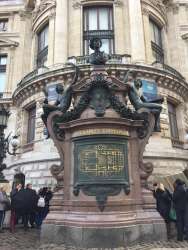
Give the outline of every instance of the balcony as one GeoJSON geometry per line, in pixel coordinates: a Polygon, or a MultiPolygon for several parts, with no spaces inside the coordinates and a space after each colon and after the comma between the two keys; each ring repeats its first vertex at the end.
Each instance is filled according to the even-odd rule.
{"type": "MultiPolygon", "coordinates": [[[[119,55],[121,54],[111,54],[111,59],[106,63],[107,65],[110,64],[130,64],[131,62],[131,55],[127,54],[119,55]]],[[[89,55],[85,56],[71,57],[69,57],[68,60],[69,61],[75,64],[80,65],[89,64],[89,55]]]]}
{"type": "MultiPolygon", "coordinates": [[[[122,55],[116,54],[112,54],[110,59],[105,66],[106,70],[107,70],[109,75],[118,79],[122,81],[128,69],[136,72],[140,78],[146,78],[152,81],[157,81],[159,87],[168,89],[180,95],[181,97],[186,99],[188,95],[188,85],[184,77],[176,70],[168,65],[157,62],[155,62],[151,65],[145,64],[132,64],[131,60],[131,56],[127,54],[122,55]]],[[[44,66],[40,68],[36,69],[28,74],[19,82],[15,91],[13,94],[13,99],[17,99],[19,103],[23,99],[27,97],[25,94],[29,92],[31,95],[40,89],[42,90],[46,85],[48,83],[56,81],[60,81],[65,83],[69,81],[74,75],[74,70],[72,66],[67,64],[59,63],[46,67],[44,66]]],[[[89,77],[92,69],[91,65],[89,63],[89,56],[80,56],[76,57],[74,56],[68,58],[68,61],[74,63],[79,67],[80,71],[80,80],[84,77],[89,77]]]]}

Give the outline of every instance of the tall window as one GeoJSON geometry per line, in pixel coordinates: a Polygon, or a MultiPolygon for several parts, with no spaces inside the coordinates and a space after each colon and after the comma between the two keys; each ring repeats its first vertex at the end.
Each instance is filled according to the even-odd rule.
{"type": "Polygon", "coordinates": [[[179,136],[177,123],[176,112],[176,106],[173,104],[169,102],[168,103],[168,112],[169,116],[170,130],[172,139],[179,140],[179,136]]]}
{"type": "Polygon", "coordinates": [[[27,143],[31,143],[34,140],[35,136],[35,128],[36,112],[36,107],[34,106],[27,110],[28,114],[28,123],[27,138],[27,143]]]}
{"type": "Polygon", "coordinates": [[[7,56],[5,55],[0,55],[0,99],[3,95],[3,93],[5,89],[6,77],[6,72],[7,56]]]}
{"type": "Polygon", "coordinates": [[[164,56],[162,44],[161,27],[156,23],[152,20],[150,19],[151,38],[151,46],[153,54],[153,56],[157,62],[164,63],[164,56]]]}
{"type": "Polygon", "coordinates": [[[83,36],[84,42],[84,54],[87,55],[91,53],[91,51],[89,47],[89,40],[94,37],[98,37],[101,38],[103,44],[101,50],[106,52],[107,53],[114,53],[114,33],[113,20],[113,16],[112,7],[105,7],[99,6],[97,7],[88,7],[84,8],[84,32],[83,36]]]}
{"type": "Polygon", "coordinates": [[[48,25],[46,25],[38,34],[38,47],[37,62],[37,66],[40,67],[45,66],[46,62],[47,62],[48,48],[48,25]]]}
{"type": "Polygon", "coordinates": [[[8,31],[7,30],[8,24],[8,20],[6,19],[0,19],[0,32],[8,31]]]}

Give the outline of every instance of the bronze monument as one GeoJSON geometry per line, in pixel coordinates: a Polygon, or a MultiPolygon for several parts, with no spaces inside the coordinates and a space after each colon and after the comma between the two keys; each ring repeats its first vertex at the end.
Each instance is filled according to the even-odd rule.
{"type": "MultiPolygon", "coordinates": [[[[143,153],[146,145],[156,125],[156,121],[161,110],[161,106],[154,104],[136,106],[137,96],[127,80],[122,82],[115,78],[111,79],[105,69],[105,63],[108,58],[106,54],[100,51],[101,42],[98,38],[90,42],[94,51],[90,58],[93,67],[90,78],[84,83],[75,82],[71,87],[71,98],[63,96],[69,100],[65,110],[60,106],[55,106],[51,109],[47,109],[47,125],[49,133],[57,148],[61,159],[61,166],[53,165],[51,169],[52,174],[57,180],[57,191],[54,196],[51,206],[51,210],[46,219],[42,229],[42,240],[48,242],[63,242],[81,247],[106,248],[125,246],[131,243],[143,240],[160,240],[165,237],[165,228],[164,223],[156,211],[151,192],[147,188],[147,180],[153,169],[153,165],[149,162],[143,162],[143,153]],[[135,109],[130,109],[124,99],[125,92],[129,97],[135,109]],[[74,107],[70,109],[72,95],[74,99],[74,107]]],[[[47,105],[44,103],[44,112],[46,112],[47,105]]]]}

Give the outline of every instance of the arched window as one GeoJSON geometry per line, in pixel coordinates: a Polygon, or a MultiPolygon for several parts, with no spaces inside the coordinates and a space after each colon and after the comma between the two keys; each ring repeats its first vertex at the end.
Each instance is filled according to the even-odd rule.
{"type": "Polygon", "coordinates": [[[6,71],[7,59],[7,55],[0,55],[0,99],[3,95],[4,90],[5,92],[6,77],[6,71]]]}
{"type": "Polygon", "coordinates": [[[110,6],[93,6],[91,7],[85,7],[84,10],[84,32],[83,36],[84,44],[84,54],[87,55],[91,53],[89,46],[89,40],[93,37],[97,37],[101,38],[103,44],[101,50],[105,51],[107,53],[114,53],[114,35],[113,14],[113,8],[110,6]]]}
{"type": "Polygon", "coordinates": [[[36,106],[33,106],[31,107],[27,110],[28,114],[28,122],[27,137],[27,143],[30,143],[34,141],[35,135],[35,128],[36,112],[36,106]]]}
{"type": "Polygon", "coordinates": [[[176,111],[176,107],[173,103],[169,102],[168,103],[168,109],[169,121],[171,136],[171,138],[175,140],[179,140],[178,126],[177,123],[176,111]]]}
{"type": "Polygon", "coordinates": [[[151,45],[153,56],[156,62],[164,63],[164,56],[162,44],[162,30],[160,26],[154,21],[150,17],[150,22],[151,38],[151,45]]]}
{"type": "Polygon", "coordinates": [[[48,25],[47,25],[37,34],[38,36],[38,45],[37,62],[37,67],[41,67],[46,65],[48,52],[48,25]]]}

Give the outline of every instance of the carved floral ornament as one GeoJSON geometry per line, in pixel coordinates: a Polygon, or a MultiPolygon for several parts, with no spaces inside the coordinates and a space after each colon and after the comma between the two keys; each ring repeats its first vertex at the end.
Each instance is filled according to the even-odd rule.
{"type": "Polygon", "coordinates": [[[80,8],[82,5],[90,3],[96,4],[100,2],[100,3],[102,2],[107,3],[111,3],[115,5],[117,7],[119,7],[123,5],[123,0],[104,0],[106,1],[93,0],[87,1],[89,0],[72,0],[72,5],[74,9],[80,8]]]}

